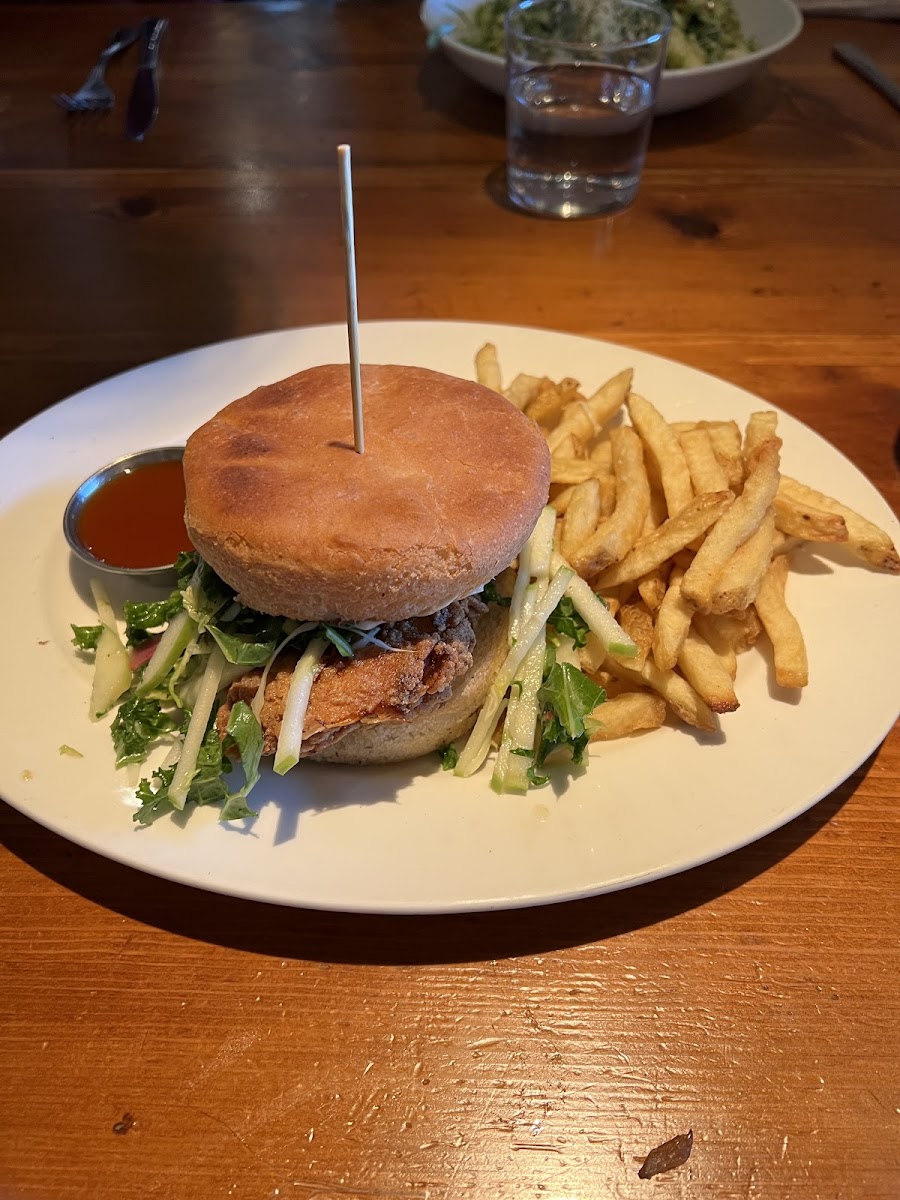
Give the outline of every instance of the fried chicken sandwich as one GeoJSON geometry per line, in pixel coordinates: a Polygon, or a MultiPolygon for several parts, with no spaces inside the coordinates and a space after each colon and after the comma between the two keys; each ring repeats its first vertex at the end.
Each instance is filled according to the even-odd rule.
{"type": "Polygon", "coordinates": [[[224,737],[235,705],[251,705],[262,727],[263,749],[287,769],[298,757],[342,763],[381,763],[411,758],[442,746],[468,731],[507,647],[506,607],[485,601],[484,588],[510,565],[529,536],[548,496],[550,458],[540,429],[501,396],[480,385],[429,370],[396,366],[363,366],[365,453],[354,451],[348,367],[323,366],[301,372],[231,403],[188,438],[184,459],[187,528],[198,553],[234,595],[233,606],[275,623],[277,646],[267,661],[242,668],[233,644],[215,725],[224,737]]]}

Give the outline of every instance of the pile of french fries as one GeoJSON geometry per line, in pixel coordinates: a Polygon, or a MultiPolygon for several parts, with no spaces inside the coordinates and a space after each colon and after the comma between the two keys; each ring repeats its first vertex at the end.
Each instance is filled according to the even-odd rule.
{"type": "Polygon", "coordinates": [[[739,708],[735,684],[738,657],[765,635],[772,644],[776,684],[792,690],[808,685],[807,653],[800,625],[786,603],[786,584],[792,552],[803,543],[840,543],[854,556],[875,569],[900,574],[900,558],[888,534],[840,502],[781,474],[776,412],[754,412],[742,432],[735,421],[668,422],[650,401],[632,391],[632,369],[620,372],[587,398],[576,379],[550,380],[520,373],[504,387],[495,346],[487,344],[476,353],[477,380],[503,395],[543,429],[551,454],[551,503],[557,511],[556,545],[561,554],[604,600],[640,650],[629,660],[607,653],[592,634],[581,654],[583,669],[606,690],[608,699],[595,714],[602,725],[593,740],[610,740],[663,725],[668,713],[698,730],[714,732],[720,715],[739,708]],[[618,422],[624,408],[632,424],[618,422]]]}

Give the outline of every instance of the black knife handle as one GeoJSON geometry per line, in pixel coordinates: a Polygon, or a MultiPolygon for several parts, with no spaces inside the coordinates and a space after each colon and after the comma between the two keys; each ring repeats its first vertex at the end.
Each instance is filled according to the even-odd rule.
{"type": "Polygon", "coordinates": [[[167,18],[151,18],[143,22],[140,51],[139,69],[146,69],[155,70],[158,62],[160,43],[169,23],[167,18]]]}

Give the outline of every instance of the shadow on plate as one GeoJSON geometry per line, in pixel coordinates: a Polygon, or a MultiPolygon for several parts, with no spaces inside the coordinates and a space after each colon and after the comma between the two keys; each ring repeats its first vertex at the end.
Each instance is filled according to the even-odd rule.
{"type": "MultiPolygon", "coordinates": [[[[265,769],[250,798],[250,806],[261,814],[265,808],[272,807],[278,814],[273,844],[277,846],[293,840],[298,836],[300,818],[303,813],[319,813],[346,806],[360,807],[395,802],[400,792],[415,784],[420,785],[443,770],[436,755],[399,764],[367,767],[365,795],[359,794],[357,768],[330,764],[306,762],[303,769],[316,773],[315,781],[299,792],[294,778],[277,776],[271,769],[265,769]]],[[[237,822],[222,826],[230,835],[256,837],[256,818],[250,818],[237,822]]],[[[169,817],[185,823],[190,820],[190,811],[169,817]]],[[[236,782],[240,782],[240,767],[236,782]]]]}
{"type": "Polygon", "coordinates": [[[94,601],[90,586],[91,579],[101,580],[115,611],[121,615],[125,601],[151,601],[162,600],[170,594],[174,586],[174,579],[162,583],[150,582],[137,576],[122,574],[91,567],[79,559],[73,552],[69,551],[69,577],[74,591],[85,604],[93,609],[94,601]]]}
{"type": "Polygon", "coordinates": [[[607,940],[652,925],[720,898],[782,861],[823,828],[850,799],[872,765],[874,754],[830,795],[785,826],[754,843],[717,860],[675,876],[616,893],[561,904],[510,911],[438,916],[403,917],[343,914],[270,906],[200,891],[143,874],[78,847],[8,807],[3,811],[0,839],[12,853],[54,882],[126,917],[181,936],[239,950],[287,959],[373,965],[409,965],[481,961],[534,954],[607,940]]]}

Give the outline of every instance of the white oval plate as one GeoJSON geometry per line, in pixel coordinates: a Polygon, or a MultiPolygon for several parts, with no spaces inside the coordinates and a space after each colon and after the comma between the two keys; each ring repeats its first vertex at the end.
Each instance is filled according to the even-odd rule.
{"type": "MultiPolygon", "coordinates": [[[[62,511],[73,488],[97,467],[129,451],[179,442],[227,401],[305,367],[346,359],[346,329],[330,326],[272,333],[207,347],[106,380],[41,414],[0,443],[0,547],[7,579],[0,601],[8,682],[0,694],[0,792],[22,812],[74,842],[152,874],[218,892],[289,905],[362,912],[430,913],[518,907],[611,891],[678,872],[746,845],[804,811],[845,779],[879,744],[897,717],[900,640],[896,636],[900,581],[833,558],[801,557],[788,596],[806,634],[812,682],[802,698],[770,696],[766,658],[755,650],[741,657],[737,688],[743,707],[722,719],[722,738],[699,737],[675,727],[604,745],[593,753],[588,769],[557,793],[548,788],[523,798],[495,796],[486,770],[462,782],[430,760],[375,770],[302,765],[282,780],[267,772],[253,796],[259,820],[225,827],[208,808],[143,829],[132,825],[134,779],[114,768],[108,728],[87,721],[90,670],[69,645],[69,623],[91,620],[82,568],[71,560],[61,529],[62,511]],[[79,749],[82,759],[59,755],[61,743],[79,749]]],[[[626,365],[635,367],[636,387],[672,419],[733,417],[741,423],[763,402],[732,385],[683,365],[608,343],[535,329],[442,322],[367,323],[361,333],[364,360],[427,366],[471,378],[474,350],[487,339],[496,342],[507,378],[518,372],[577,377],[590,389],[626,365]]],[[[784,413],[780,419],[785,471],[826,490],[898,535],[898,525],[880,495],[837,449],[784,413]]]]}

